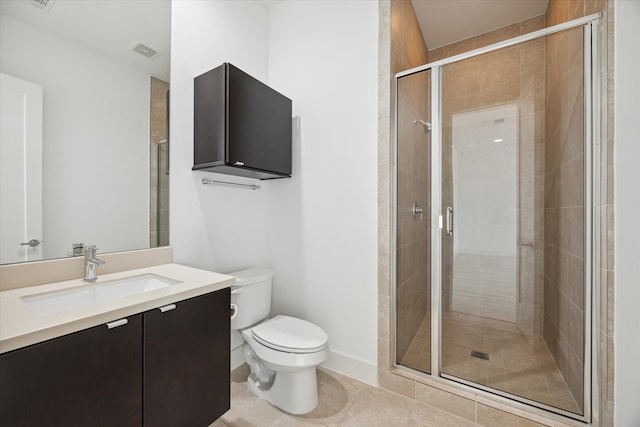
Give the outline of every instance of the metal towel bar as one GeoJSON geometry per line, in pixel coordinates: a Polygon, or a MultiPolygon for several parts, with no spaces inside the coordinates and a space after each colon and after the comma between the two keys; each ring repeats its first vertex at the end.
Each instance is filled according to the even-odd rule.
{"type": "Polygon", "coordinates": [[[260,189],[262,187],[261,186],[253,184],[232,183],[232,182],[221,181],[204,178],[201,180],[202,185],[217,184],[231,186],[245,187],[254,190],[260,189]]]}

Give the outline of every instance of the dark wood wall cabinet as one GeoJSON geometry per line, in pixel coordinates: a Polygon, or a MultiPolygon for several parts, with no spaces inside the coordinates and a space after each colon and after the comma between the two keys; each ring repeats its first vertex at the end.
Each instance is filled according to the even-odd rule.
{"type": "Polygon", "coordinates": [[[229,63],[224,64],[199,76],[194,79],[194,163],[193,170],[201,170],[260,179],[269,179],[290,177],[292,169],[292,101],[229,63]]]}
{"type": "Polygon", "coordinates": [[[139,427],[173,426],[206,427],[230,408],[230,322],[229,318],[230,290],[228,288],[128,317],[123,321],[94,327],[0,355],[0,426],[98,426],[139,427]]]}

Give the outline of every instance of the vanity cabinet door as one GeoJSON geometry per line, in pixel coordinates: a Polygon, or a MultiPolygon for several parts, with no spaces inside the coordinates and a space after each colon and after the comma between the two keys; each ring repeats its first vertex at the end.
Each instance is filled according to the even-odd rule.
{"type": "Polygon", "coordinates": [[[170,426],[207,427],[230,408],[230,290],[228,288],[177,303],[144,313],[144,427],[170,426]]]}
{"type": "Polygon", "coordinates": [[[0,355],[0,426],[59,426],[63,427],[80,426],[133,426],[138,427],[142,425],[142,314],[128,317],[128,323],[111,329],[102,325],[30,346],[0,355]]]}

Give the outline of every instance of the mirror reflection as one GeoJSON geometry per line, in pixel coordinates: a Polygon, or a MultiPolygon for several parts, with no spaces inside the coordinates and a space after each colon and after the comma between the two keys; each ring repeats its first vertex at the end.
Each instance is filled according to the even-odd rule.
{"type": "Polygon", "coordinates": [[[83,255],[83,247],[94,243],[102,253],[168,245],[168,180],[167,137],[170,54],[170,0],[127,1],[104,0],[3,0],[0,4],[0,75],[1,79],[0,110],[0,264],[83,255]]]}

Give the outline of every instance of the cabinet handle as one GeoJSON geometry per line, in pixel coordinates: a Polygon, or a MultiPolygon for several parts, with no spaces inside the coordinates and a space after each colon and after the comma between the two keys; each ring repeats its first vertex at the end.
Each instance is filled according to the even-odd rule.
{"type": "Polygon", "coordinates": [[[105,325],[107,325],[108,329],[112,329],[121,326],[126,325],[128,322],[129,321],[125,318],[110,322],[109,322],[105,325]]]}
{"type": "Polygon", "coordinates": [[[239,166],[243,166],[246,164],[243,162],[237,161],[233,164],[239,166]]]}
{"type": "Polygon", "coordinates": [[[171,304],[164,306],[159,308],[159,309],[162,313],[173,310],[177,307],[176,306],[175,304],[171,304]]]}

